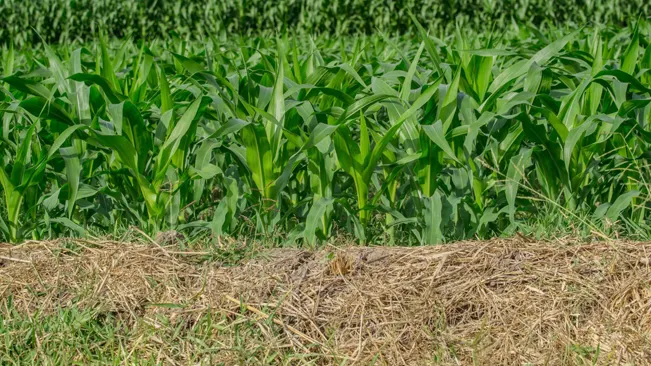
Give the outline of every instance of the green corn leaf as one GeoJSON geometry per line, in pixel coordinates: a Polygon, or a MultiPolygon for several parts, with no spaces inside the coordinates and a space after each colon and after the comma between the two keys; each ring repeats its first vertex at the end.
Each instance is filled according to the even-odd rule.
{"type": "Polygon", "coordinates": [[[437,190],[433,195],[425,199],[425,207],[423,216],[425,221],[425,233],[422,239],[426,245],[439,244],[443,242],[443,236],[441,228],[442,220],[442,202],[440,193],[437,190]]]}
{"type": "Polygon", "coordinates": [[[624,210],[631,205],[633,198],[640,196],[640,191],[634,190],[625,193],[617,197],[617,199],[608,207],[605,215],[611,222],[615,222],[624,210]]]}
{"type": "Polygon", "coordinates": [[[112,90],[120,90],[120,85],[116,76],[108,49],[107,40],[101,33],[99,39],[100,41],[101,57],[102,63],[101,72],[101,76],[105,79],[112,90]]]}
{"type": "Polygon", "coordinates": [[[638,28],[639,24],[636,24],[633,34],[627,49],[624,53],[624,55],[621,66],[621,70],[626,73],[632,75],[635,73],[635,68],[639,52],[639,30],[638,28]]]}
{"type": "Polygon", "coordinates": [[[515,156],[510,160],[506,176],[505,189],[506,198],[508,203],[509,211],[511,222],[515,222],[515,209],[516,211],[515,203],[518,191],[522,183],[521,182],[525,176],[526,169],[532,165],[531,156],[532,151],[530,149],[526,149],[519,154],[515,156]]]}
{"type": "Polygon", "coordinates": [[[409,14],[413,22],[418,30],[420,37],[425,44],[427,50],[429,54],[440,77],[446,78],[441,66],[441,60],[435,45],[431,38],[428,35],[426,31],[418,21],[414,15],[410,12],[409,14]]]}
{"type": "Polygon", "coordinates": [[[351,104],[355,101],[353,98],[346,94],[341,90],[336,89],[327,87],[321,87],[311,84],[300,84],[293,86],[286,91],[283,96],[284,99],[288,99],[301,91],[306,90],[313,92],[306,94],[306,96],[299,99],[304,100],[314,99],[322,94],[332,96],[338,99],[346,105],[346,106],[351,104]]]}
{"type": "Polygon", "coordinates": [[[563,154],[564,152],[563,158],[565,165],[566,169],[569,174],[569,168],[571,161],[571,157],[575,146],[583,136],[587,136],[594,132],[596,128],[595,117],[593,116],[585,121],[580,125],[571,130],[568,135],[564,145],[563,154]]]}
{"type": "Polygon", "coordinates": [[[52,218],[49,220],[53,223],[57,223],[62,225],[67,228],[76,232],[79,236],[83,237],[87,236],[87,231],[81,226],[75,223],[69,219],[64,217],[60,217],[56,218],[52,218]]]}
{"type": "MultiPolygon", "coordinates": [[[[365,159],[370,153],[370,138],[366,120],[363,113],[360,113],[360,142],[359,144],[360,152],[359,159],[365,159]]],[[[364,163],[363,161],[359,161],[360,163],[364,163]]]]}
{"type": "Polygon", "coordinates": [[[49,103],[46,99],[39,97],[30,97],[20,102],[20,107],[24,109],[33,115],[41,118],[59,121],[68,125],[75,125],[74,121],[62,107],[55,103],[49,103]]]}
{"type": "Polygon", "coordinates": [[[236,133],[246,126],[250,124],[250,122],[246,121],[236,118],[231,118],[225,123],[216,130],[206,138],[211,139],[219,139],[223,137],[232,133],[236,133]]]}
{"type": "Polygon", "coordinates": [[[457,104],[458,92],[461,70],[461,68],[459,68],[456,73],[452,82],[448,87],[447,92],[444,99],[442,103],[442,107],[438,110],[438,118],[442,121],[443,131],[446,132],[450,126],[455,116],[457,108],[457,104]]]}
{"type": "Polygon", "coordinates": [[[242,140],[243,144],[246,148],[246,160],[248,168],[251,172],[254,183],[263,196],[269,198],[266,192],[269,192],[270,186],[274,178],[273,169],[273,154],[263,126],[250,124],[242,129],[242,140]]]}
{"type": "Polygon", "coordinates": [[[384,151],[387,146],[394,138],[402,125],[406,121],[402,118],[398,123],[394,124],[382,137],[380,141],[376,144],[371,153],[370,156],[364,165],[365,167],[362,174],[365,183],[368,184],[370,181],[373,173],[376,168],[379,161],[384,153],[384,151]]]}
{"type": "Polygon", "coordinates": [[[306,219],[305,223],[305,227],[303,231],[303,236],[308,244],[312,246],[316,244],[316,232],[322,218],[327,208],[333,204],[334,199],[330,198],[319,198],[311,207],[306,219]]]}
{"type": "Polygon", "coordinates": [[[353,139],[349,129],[345,126],[339,127],[334,135],[334,143],[338,161],[344,171],[353,177],[358,175],[362,172],[363,168],[359,161],[360,151],[359,146],[353,139]]]}
{"type": "Polygon", "coordinates": [[[42,98],[46,100],[50,100],[52,96],[50,90],[41,83],[31,80],[17,76],[7,76],[1,79],[0,79],[16,89],[25,93],[34,95],[38,97],[42,98]]]}
{"type": "Polygon", "coordinates": [[[127,136],[135,148],[138,154],[138,165],[140,174],[144,174],[147,163],[149,159],[149,155],[153,148],[153,140],[151,135],[139,110],[132,102],[128,100],[122,103],[122,110],[123,122],[122,130],[123,134],[127,136]]]}
{"type": "Polygon", "coordinates": [[[20,186],[24,182],[26,169],[30,161],[32,141],[32,137],[34,133],[35,127],[34,125],[30,126],[18,148],[11,173],[10,180],[14,186],[20,186]]]}
{"type": "Polygon", "coordinates": [[[60,134],[55,140],[51,146],[48,152],[47,157],[48,159],[52,157],[72,134],[79,130],[80,130],[89,128],[84,125],[75,125],[69,127],[60,134]]]}
{"type": "Polygon", "coordinates": [[[306,150],[316,146],[320,143],[325,139],[331,136],[340,126],[334,125],[330,125],[319,123],[314,129],[308,138],[305,144],[301,150],[306,150]]]}
{"type": "Polygon", "coordinates": [[[343,114],[339,118],[337,124],[345,123],[349,118],[358,113],[363,109],[368,107],[374,104],[386,99],[391,98],[391,95],[379,95],[375,94],[373,95],[367,96],[360,99],[348,106],[343,114]]]}
{"type": "Polygon", "coordinates": [[[126,99],[123,95],[116,91],[109,80],[102,76],[94,74],[77,73],[70,76],[69,79],[80,82],[84,82],[88,85],[95,85],[99,86],[111,103],[117,104],[126,99]]]}
{"type": "Polygon", "coordinates": [[[160,215],[162,211],[158,204],[157,195],[151,184],[145,177],[140,174],[140,170],[138,166],[138,156],[136,150],[128,139],[124,136],[112,135],[107,135],[92,131],[89,142],[97,146],[109,149],[114,152],[119,156],[121,162],[131,171],[137,182],[143,198],[144,198],[151,217],[156,217],[160,215]]]}
{"type": "Polygon", "coordinates": [[[161,114],[165,114],[168,111],[173,109],[173,102],[168,81],[163,67],[159,67],[158,70],[159,81],[161,100],[161,114]]]}
{"type": "Polygon", "coordinates": [[[508,83],[517,78],[526,74],[530,68],[534,63],[542,65],[549,61],[552,57],[556,56],[572,39],[576,37],[577,32],[575,31],[558,40],[555,41],[536,53],[531,59],[519,61],[503,71],[495,78],[489,89],[489,93],[494,93],[508,83]]]}
{"type": "Polygon", "coordinates": [[[404,80],[400,94],[400,98],[404,101],[408,101],[411,91],[411,87],[412,81],[416,71],[418,63],[424,47],[425,43],[421,41],[421,44],[409,68],[407,75],[404,80]]]}
{"type": "Polygon", "coordinates": [[[80,181],[80,176],[82,169],[78,153],[75,147],[66,147],[59,150],[65,162],[66,172],[66,176],[68,187],[68,200],[67,207],[68,217],[69,219],[72,215],[77,197],[80,181]]]}
{"type": "Polygon", "coordinates": [[[190,129],[194,122],[202,102],[202,98],[197,98],[187,109],[183,115],[176,124],[173,130],[172,130],[161,148],[156,160],[156,170],[155,181],[160,182],[164,179],[167,169],[171,162],[172,158],[179,148],[182,139],[190,129]]]}
{"type": "Polygon", "coordinates": [[[456,162],[462,164],[457,158],[452,149],[446,140],[445,135],[443,128],[442,122],[440,120],[432,125],[426,125],[422,126],[422,129],[431,140],[433,142],[451,159],[456,162]]]}
{"type": "Polygon", "coordinates": [[[271,101],[269,105],[268,113],[273,116],[278,123],[278,125],[268,124],[265,127],[268,139],[274,152],[274,156],[278,154],[280,149],[280,141],[282,134],[282,130],[284,126],[284,118],[286,111],[285,107],[284,88],[284,69],[283,62],[286,62],[284,51],[284,49],[279,41],[278,48],[278,57],[279,57],[275,81],[272,93],[271,101]]]}

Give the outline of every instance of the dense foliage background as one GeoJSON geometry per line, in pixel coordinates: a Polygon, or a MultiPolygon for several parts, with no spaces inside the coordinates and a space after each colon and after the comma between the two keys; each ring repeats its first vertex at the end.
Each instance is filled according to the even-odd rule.
{"type": "Polygon", "coordinates": [[[143,0],[42,0],[36,1],[0,0],[0,44],[12,39],[17,44],[40,42],[39,35],[49,42],[58,42],[92,39],[101,27],[111,36],[120,37],[148,38],[165,37],[173,30],[183,38],[198,38],[221,33],[256,34],[267,31],[298,30],[332,35],[370,33],[379,30],[390,33],[406,33],[414,29],[408,15],[409,8],[424,26],[436,33],[453,30],[458,24],[477,30],[503,29],[514,25],[587,25],[593,23],[618,25],[627,24],[641,16],[651,14],[651,3],[646,0],[411,0],[143,0]]]}

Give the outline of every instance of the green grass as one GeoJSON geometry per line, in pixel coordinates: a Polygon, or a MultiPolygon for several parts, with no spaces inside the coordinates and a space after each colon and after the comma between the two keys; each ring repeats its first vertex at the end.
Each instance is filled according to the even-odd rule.
{"type": "Polygon", "coordinates": [[[315,356],[307,354],[298,354],[290,349],[269,349],[269,331],[280,336],[283,330],[271,324],[266,334],[261,331],[267,327],[244,315],[227,317],[219,313],[203,315],[199,318],[171,320],[162,316],[148,322],[140,318],[135,323],[125,322],[108,313],[70,307],[48,315],[37,314],[27,315],[15,312],[0,311],[0,363],[8,365],[53,364],[128,364],[151,365],[173,362],[180,364],[214,364],[221,365],[232,364],[247,365],[290,364],[298,361],[309,361],[315,356]]]}
{"type": "Polygon", "coordinates": [[[190,237],[205,236],[253,237],[314,245],[338,233],[351,233],[361,242],[428,244],[463,238],[484,238],[525,230],[549,211],[603,236],[628,234],[647,237],[649,214],[649,149],[651,142],[651,74],[650,26],[642,21],[628,28],[598,27],[574,31],[475,33],[460,28],[444,39],[431,39],[417,21],[413,23],[419,38],[372,36],[352,38],[306,37],[211,39],[201,44],[174,39],[145,43],[101,39],[84,47],[68,44],[19,49],[6,46],[2,52],[0,110],[2,129],[0,182],[4,196],[0,235],[11,242],[68,235],[115,235],[134,225],[153,235],[172,228],[190,237]]]}

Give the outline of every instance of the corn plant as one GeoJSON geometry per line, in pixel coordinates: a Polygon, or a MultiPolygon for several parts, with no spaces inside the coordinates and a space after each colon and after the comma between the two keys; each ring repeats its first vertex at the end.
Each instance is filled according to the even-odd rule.
{"type": "Polygon", "coordinates": [[[649,226],[649,147],[651,143],[650,26],[642,20],[626,28],[597,26],[573,31],[520,29],[501,33],[477,32],[460,27],[441,38],[433,37],[416,17],[409,17],[416,37],[392,37],[385,33],[355,37],[295,36],[234,38],[208,37],[199,43],[177,35],[150,43],[102,38],[85,45],[66,43],[18,49],[8,44],[2,50],[0,101],[3,208],[0,229],[3,239],[16,242],[28,237],[116,233],[134,224],[152,233],[173,228],[191,235],[261,235],[280,242],[297,240],[312,246],[342,231],[352,233],[362,242],[436,244],[452,239],[489,236],[512,232],[550,206],[568,216],[591,215],[586,225],[599,233],[624,227],[643,233],[649,226]]]}

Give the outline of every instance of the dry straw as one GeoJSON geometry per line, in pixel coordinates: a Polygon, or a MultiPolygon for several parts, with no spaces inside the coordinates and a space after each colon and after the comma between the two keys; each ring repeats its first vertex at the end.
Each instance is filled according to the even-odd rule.
{"type": "MultiPolygon", "coordinates": [[[[110,241],[75,242],[83,247],[79,253],[65,250],[64,241],[28,243],[19,247],[0,247],[0,292],[2,300],[12,293],[14,306],[21,312],[50,311],[73,305],[106,309],[127,319],[155,319],[162,313],[178,321],[190,321],[209,311],[257,321],[269,337],[266,347],[292,347],[298,352],[311,352],[317,363],[380,364],[394,365],[445,364],[579,364],[593,361],[599,364],[647,364],[651,358],[651,243],[617,242],[583,243],[568,239],[555,242],[536,242],[522,238],[481,242],[462,242],[446,246],[407,248],[382,248],[352,247],[314,252],[275,249],[241,266],[229,267],[196,262],[196,256],[162,253],[161,248],[141,243],[123,243],[110,241]],[[594,359],[575,356],[580,349],[593,350],[594,359]],[[183,308],[151,307],[156,303],[183,304],[183,308]]],[[[157,344],[144,340],[130,346],[142,352],[161,352],[157,344]]],[[[182,354],[166,355],[168,362],[186,364],[182,354]]],[[[219,352],[217,361],[234,362],[229,352],[219,352]]]]}

